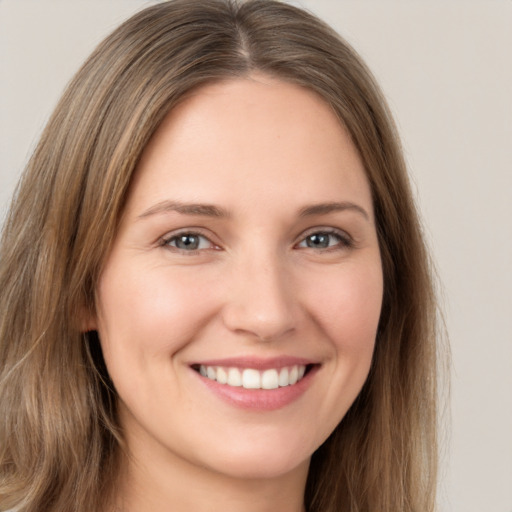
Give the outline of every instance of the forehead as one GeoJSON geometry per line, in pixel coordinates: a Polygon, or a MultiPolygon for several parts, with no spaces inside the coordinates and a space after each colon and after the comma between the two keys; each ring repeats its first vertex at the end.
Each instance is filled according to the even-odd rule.
{"type": "Polygon", "coordinates": [[[204,86],[193,92],[169,113],[144,150],[134,178],[129,204],[162,200],[170,194],[173,199],[187,201],[230,202],[244,201],[246,205],[260,201],[262,196],[272,196],[280,203],[284,197],[299,202],[309,202],[315,194],[323,194],[323,200],[342,200],[344,195],[357,195],[369,207],[371,203],[369,187],[361,160],[346,130],[328,104],[317,94],[300,86],[260,75],[247,78],[230,80],[204,86]]]}

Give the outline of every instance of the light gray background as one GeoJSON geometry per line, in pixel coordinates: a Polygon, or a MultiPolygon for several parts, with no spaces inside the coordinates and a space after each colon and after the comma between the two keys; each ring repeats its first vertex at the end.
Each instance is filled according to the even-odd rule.
{"type": "MultiPolygon", "coordinates": [[[[440,512],[512,512],[512,98],[512,0],[457,1],[395,0],[304,0],[296,3],[309,8],[334,26],[357,48],[375,73],[388,98],[402,134],[406,155],[443,285],[444,306],[453,355],[451,415],[452,425],[450,438],[446,443],[441,485],[440,512]]],[[[4,214],[15,184],[44,123],[68,80],[95,45],[125,18],[150,2],[139,0],[0,0],[0,219],[4,214]]]]}

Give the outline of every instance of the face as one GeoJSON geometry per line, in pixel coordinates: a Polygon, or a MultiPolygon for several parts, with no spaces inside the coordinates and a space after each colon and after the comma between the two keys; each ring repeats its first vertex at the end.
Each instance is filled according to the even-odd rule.
{"type": "Polygon", "coordinates": [[[93,322],[99,334],[106,364],[119,396],[121,422],[136,459],[176,461],[231,476],[251,478],[276,477],[306,466],[313,451],[329,436],[357,396],[367,376],[371,362],[382,299],[382,271],[370,190],[358,153],[328,105],[308,90],[261,75],[205,86],[186,99],[169,114],[144,151],[131,188],[119,230],[101,276],[97,292],[97,312],[93,322]]]}

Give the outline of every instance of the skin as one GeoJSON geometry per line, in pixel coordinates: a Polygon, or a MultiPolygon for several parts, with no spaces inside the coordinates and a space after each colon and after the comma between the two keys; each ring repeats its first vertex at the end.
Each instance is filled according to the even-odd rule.
{"type": "Polygon", "coordinates": [[[120,481],[118,507],[129,512],[191,511],[301,511],[310,456],[341,420],[363,386],[370,367],[382,300],[382,270],[369,185],[358,153],[327,103],[304,88],[261,75],[204,86],[186,99],[169,114],[148,145],[136,171],[118,233],[101,276],[97,292],[97,312],[89,326],[98,330],[107,367],[120,397],[120,416],[129,452],[120,481]],[[217,397],[191,367],[195,362],[244,356],[264,360],[282,355],[304,358],[316,365],[303,394],[285,406],[266,411],[244,409],[217,397]],[[191,232],[201,236],[196,250],[179,249],[175,236],[191,232]],[[211,215],[211,210],[174,209],[175,203],[213,205],[224,215],[211,215]],[[311,247],[312,234],[329,232],[327,247],[311,247]],[[311,206],[343,202],[343,207],[311,210],[311,206]]]}

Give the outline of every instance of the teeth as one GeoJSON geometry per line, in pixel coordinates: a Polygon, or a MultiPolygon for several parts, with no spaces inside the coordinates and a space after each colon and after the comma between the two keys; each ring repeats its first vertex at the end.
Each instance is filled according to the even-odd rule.
{"type": "Polygon", "coordinates": [[[261,379],[259,371],[252,369],[244,369],[242,375],[243,387],[247,389],[261,389],[261,379]]]}
{"type": "Polygon", "coordinates": [[[304,377],[306,365],[296,365],[279,369],[269,369],[262,371],[249,368],[241,369],[234,367],[217,367],[201,365],[199,368],[199,372],[202,376],[220,383],[235,387],[243,387],[246,389],[265,389],[269,390],[287,386],[294,385],[304,377]]]}
{"type": "Polygon", "coordinates": [[[279,373],[278,382],[279,386],[283,387],[289,385],[289,372],[288,368],[283,368],[279,373]]]}
{"type": "Polygon", "coordinates": [[[238,368],[229,368],[227,372],[228,376],[227,383],[229,386],[238,387],[242,386],[242,376],[238,368]]]}
{"type": "Polygon", "coordinates": [[[271,370],[266,370],[262,373],[261,378],[261,385],[262,389],[275,389],[279,387],[279,376],[277,370],[273,369],[269,369],[271,370]]]}
{"type": "Polygon", "coordinates": [[[221,383],[222,384],[226,384],[228,381],[228,375],[225,369],[221,367],[218,367],[217,370],[216,378],[217,382],[221,383]]]}
{"type": "Polygon", "coordinates": [[[298,379],[298,370],[297,366],[293,366],[289,374],[289,381],[290,385],[292,385],[296,383],[298,379]]]}

